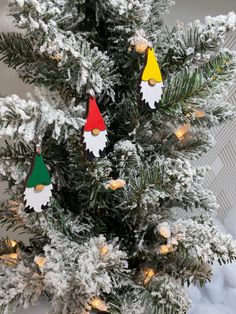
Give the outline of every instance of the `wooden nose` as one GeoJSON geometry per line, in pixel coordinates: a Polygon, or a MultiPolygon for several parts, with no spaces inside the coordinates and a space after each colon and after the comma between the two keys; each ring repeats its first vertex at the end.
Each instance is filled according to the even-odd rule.
{"type": "Polygon", "coordinates": [[[44,185],[43,185],[39,184],[41,185],[36,185],[34,188],[36,192],[40,192],[44,189],[44,185]]]}

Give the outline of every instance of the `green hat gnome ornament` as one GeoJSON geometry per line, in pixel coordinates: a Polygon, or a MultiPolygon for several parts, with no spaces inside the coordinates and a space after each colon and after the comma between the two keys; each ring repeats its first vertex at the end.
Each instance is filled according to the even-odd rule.
{"type": "Polygon", "coordinates": [[[51,178],[47,168],[43,160],[41,153],[40,146],[37,144],[35,154],[33,158],[31,169],[26,179],[25,185],[24,196],[25,209],[23,210],[27,213],[37,212],[41,212],[47,208],[49,202],[52,195],[52,187],[51,178]]]}

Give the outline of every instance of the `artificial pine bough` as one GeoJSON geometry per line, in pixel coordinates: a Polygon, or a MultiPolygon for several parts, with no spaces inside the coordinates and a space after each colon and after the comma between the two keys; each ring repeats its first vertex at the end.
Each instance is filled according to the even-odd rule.
{"type": "Polygon", "coordinates": [[[212,223],[212,217],[219,206],[212,193],[204,188],[203,182],[207,167],[195,167],[191,164],[215,143],[208,130],[235,117],[236,109],[227,99],[227,92],[234,81],[236,65],[235,52],[222,48],[225,36],[236,28],[236,17],[234,13],[214,18],[207,17],[204,23],[197,21],[186,26],[179,23],[171,31],[163,25],[161,17],[174,3],[169,0],[11,0],[10,13],[21,33],[0,34],[0,58],[9,66],[15,69],[22,80],[35,86],[35,93],[26,100],[15,95],[0,98],[0,133],[5,140],[0,149],[0,178],[8,183],[9,200],[1,205],[1,223],[8,228],[18,229],[30,235],[30,245],[3,238],[0,243],[0,313],[13,313],[17,307],[27,307],[36,304],[41,296],[46,296],[51,302],[51,314],[82,314],[95,313],[126,314],[186,314],[191,304],[185,290],[188,284],[204,284],[212,278],[211,266],[214,262],[227,263],[236,259],[236,244],[232,237],[221,233],[212,223]],[[53,194],[48,205],[36,203],[32,193],[40,193],[49,183],[53,194]],[[143,98],[151,101],[151,107],[141,102],[139,93],[140,73],[145,62],[142,52],[147,48],[150,53],[146,71],[141,78],[143,98]],[[23,194],[25,188],[30,189],[31,207],[27,212],[23,194]],[[148,76],[152,68],[150,62],[162,70],[152,78],[148,76]],[[85,129],[87,99],[92,107],[85,129]],[[150,86],[158,86],[156,93],[161,100],[152,97],[150,86]],[[177,210],[186,211],[186,220],[177,218],[177,210]],[[109,141],[103,158],[100,152],[109,141]],[[86,153],[85,141],[93,155],[86,153]],[[38,143],[41,147],[39,152],[34,148],[38,143]],[[101,132],[103,144],[99,146],[101,132]],[[95,127],[98,120],[101,127],[95,127]],[[154,50],[158,58],[156,64],[154,50]],[[40,157],[40,167],[36,163],[40,157]]]}

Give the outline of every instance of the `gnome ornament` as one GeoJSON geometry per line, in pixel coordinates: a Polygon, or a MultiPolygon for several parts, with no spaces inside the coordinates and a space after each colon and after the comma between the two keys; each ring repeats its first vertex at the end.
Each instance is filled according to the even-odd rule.
{"type": "Polygon", "coordinates": [[[146,52],[146,59],[144,67],[141,76],[141,80],[139,86],[140,91],[141,99],[145,104],[148,104],[151,109],[155,109],[157,104],[158,104],[162,97],[163,91],[163,85],[162,76],[155,54],[154,49],[150,47],[147,47],[146,52]]]}
{"type": "Polygon", "coordinates": [[[104,122],[103,118],[100,112],[95,98],[91,96],[90,97],[88,104],[88,114],[87,118],[86,123],[83,129],[83,135],[84,141],[86,148],[86,150],[90,153],[95,157],[100,157],[105,154],[104,153],[106,147],[107,139],[107,133],[106,126],[104,122]]]}
{"type": "Polygon", "coordinates": [[[47,208],[49,200],[52,195],[52,186],[51,179],[50,175],[41,155],[39,146],[37,146],[35,154],[33,158],[31,169],[26,179],[25,185],[24,196],[25,209],[24,209],[26,213],[37,212],[41,212],[47,208]]]}

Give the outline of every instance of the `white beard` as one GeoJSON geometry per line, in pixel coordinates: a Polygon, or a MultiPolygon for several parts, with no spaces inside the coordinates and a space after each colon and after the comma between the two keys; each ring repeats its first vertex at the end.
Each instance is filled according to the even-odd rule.
{"type": "Polygon", "coordinates": [[[145,81],[141,81],[140,86],[140,93],[143,101],[144,101],[148,104],[151,109],[155,109],[155,103],[157,104],[161,99],[163,92],[163,83],[161,82],[158,83],[154,86],[149,85],[149,83],[145,81]]]}
{"type": "Polygon", "coordinates": [[[39,192],[35,191],[34,187],[32,188],[28,188],[27,186],[24,192],[24,200],[26,203],[25,207],[29,207],[28,206],[34,210],[36,212],[41,212],[43,211],[42,206],[46,206],[49,201],[51,196],[52,196],[51,189],[52,191],[52,184],[51,184],[47,186],[46,187],[45,185],[43,190],[39,192]]]}
{"type": "Polygon", "coordinates": [[[107,132],[105,129],[104,131],[100,131],[100,132],[97,136],[91,135],[93,134],[89,131],[84,131],[84,142],[86,145],[86,150],[88,150],[93,153],[94,157],[100,157],[100,150],[102,151],[105,149],[107,141],[107,132]]]}

